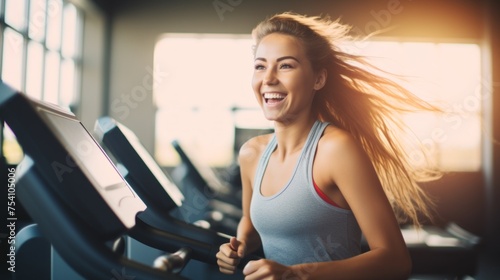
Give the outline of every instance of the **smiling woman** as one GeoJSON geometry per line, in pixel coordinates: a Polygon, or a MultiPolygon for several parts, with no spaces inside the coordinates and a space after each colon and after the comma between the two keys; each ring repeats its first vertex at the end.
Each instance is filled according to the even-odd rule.
{"type": "Polygon", "coordinates": [[[289,276],[306,279],[331,279],[332,275],[341,279],[402,279],[409,276],[411,261],[399,228],[397,217],[406,217],[418,225],[417,212],[428,215],[426,195],[417,187],[395,138],[389,131],[387,123],[396,122],[391,114],[393,110],[407,111],[411,108],[429,110],[434,109],[397,84],[359,67],[356,63],[370,66],[360,57],[340,51],[335,44],[347,37],[348,27],[328,19],[286,13],[276,15],[261,22],[252,32],[255,42],[252,86],[257,100],[266,118],[274,122],[275,133],[252,138],[242,146],[239,156],[243,193],[243,214],[238,227],[237,236],[221,246],[217,255],[220,272],[232,274],[241,258],[262,246],[266,258],[249,262],[242,271],[247,279],[274,279],[289,276]],[[362,232],[370,247],[370,251],[362,254],[360,245],[362,232]],[[280,100],[269,100],[276,95],[280,100]]]}
{"type": "Polygon", "coordinates": [[[328,18],[311,17],[290,13],[274,15],[260,23],[252,32],[255,42],[252,86],[255,96],[264,116],[274,123],[274,133],[252,138],[242,146],[239,155],[243,193],[243,213],[236,236],[221,246],[217,255],[220,272],[233,274],[240,259],[262,246],[266,258],[249,262],[242,271],[247,279],[273,279],[292,276],[302,279],[331,279],[332,275],[340,279],[406,279],[410,273],[411,261],[398,224],[407,221],[419,227],[422,217],[432,218],[432,202],[427,195],[417,184],[418,180],[439,178],[439,172],[424,166],[412,165],[408,153],[400,142],[406,128],[399,113],[418,112],[438,113],[443,112],[395,81],[396,75],[392,76],[369,63],[365,57],[344,51],[339,45],[349,40],[350,27],[328,18]],[[370,247],[369,251],[362,253],[360,244],[362,233],[370,247]]]}

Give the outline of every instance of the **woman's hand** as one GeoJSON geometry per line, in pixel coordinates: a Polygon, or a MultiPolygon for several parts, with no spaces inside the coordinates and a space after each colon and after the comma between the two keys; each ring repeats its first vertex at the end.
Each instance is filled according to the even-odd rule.
{"type": "Polygon", "coordinates": [[[235,271],[242,258],[244,257],[246,249],[246,244],[238,240],[234,237],[231,237],[230,242],[221,245],[219,251],[216,255],[217,259],[217,264],[219,265],[219,269],[222,273],[229,274],[234,274],[235,271]]]}
{"type": "Polygon", "coordinates": [[[248,262],[248,263],[243,270],[243,274],[245,275],[245,280],[272,280],[277,279],[296,280],[301,279],[300,275],[291,267],[286,266],[270,260],[264,259],[253,261],[248,262]]]}

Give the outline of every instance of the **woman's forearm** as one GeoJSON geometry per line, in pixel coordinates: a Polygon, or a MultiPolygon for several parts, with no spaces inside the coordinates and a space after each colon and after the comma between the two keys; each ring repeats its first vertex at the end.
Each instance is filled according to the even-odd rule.
{"type": "Polygon", "coordinates": [[[261,244],[261,241],[259,236],[257,232],[253,226],[249,218],[245,216],[243,216],[240,221],[237,231],[237,236],[236,236],[239,241],[245,242],[246,246],[246,254],[252,253],[253,252],[260,248],[261,244]]]}
{"type": "Polygon", "coordinates": [[[313,279],[317,280],[326,279],[407,279],[411,271],[411,260],[407,252],[402,252],[396,254],[385,249],[376,249],[345,260],[325,262],[299,264],[292,266],[293,270],[293,274],[297,276],[297,279],[313,279]]]}

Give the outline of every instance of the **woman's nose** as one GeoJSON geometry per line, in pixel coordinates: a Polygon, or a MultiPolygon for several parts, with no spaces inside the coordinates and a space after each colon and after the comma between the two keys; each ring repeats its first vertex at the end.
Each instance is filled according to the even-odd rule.
{"type": "Polygon", "coordinates": [[[274,85],[278,83],[278,80],[276,74],[273,69],[269,69],[266,73],[264,77],[263,83],[267,85],[274,85]]]}

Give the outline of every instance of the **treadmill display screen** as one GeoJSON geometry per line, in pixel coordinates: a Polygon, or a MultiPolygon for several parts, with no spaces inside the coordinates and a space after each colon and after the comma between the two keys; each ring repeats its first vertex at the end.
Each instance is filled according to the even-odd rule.
{"type": "Polygon", "coordinates": [[[91,176],[96,182],[98,187],[108,190],[123,186],[123,180],[116,169],[111,165],[109,160],[103,153],[89,134],[79,121],[64,117],[44,110],[40,110],[48,119],[53,125],[67,149],[72,155],[92,176],[91,176]]]}
{"type": "Polygon", "coordinates": [[[177,205],[177,206],[181,206],[184,199],[183,195],[176,185],[166,176],[159,166],[132,131],[130,131],[126,126],[119,125],[120,129],[129,141],[129,142],[156,178],[163,187],[170,197],[177,205]]]}
{"type": "MultiPolygon", "coordinates": [[[[75,162],[70,161],[62,164],[78,166],[89,179],[96,189],[112,210],[127,228],[132,228],[135,224],[135,216],[137,212],[146,210],[146,206],[138,197],[123,178],[108,157],[82,124],[78,120],[40,108],[39,111],[46,121],[52,128],[54,132],[65,147],[75,162]]],[[[67,173],[58,174],[59,180],[64,180],[64,176],[68,176],[67,173]]]]}

